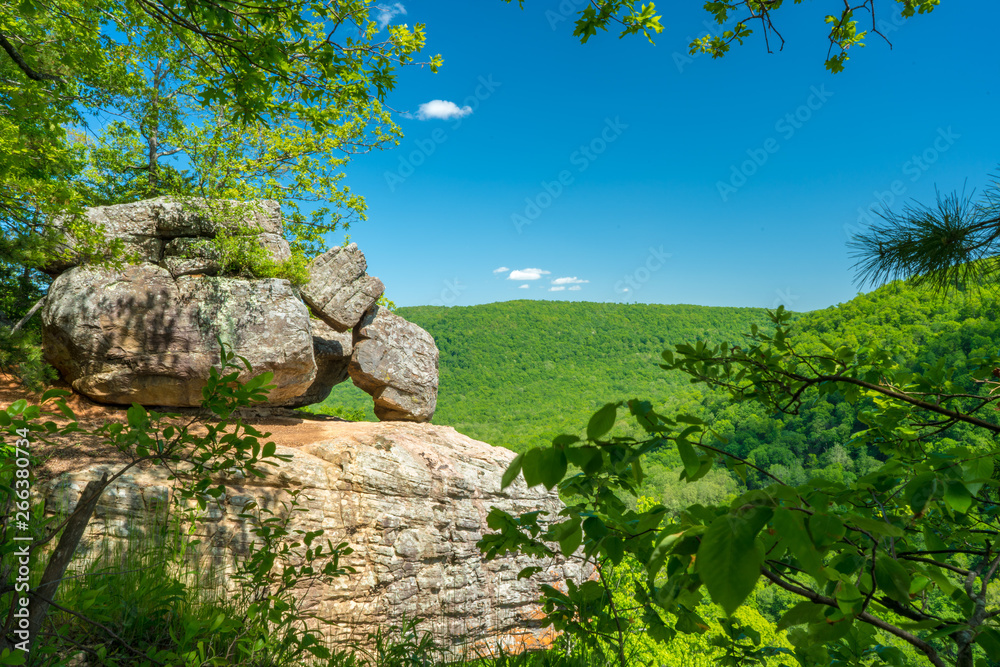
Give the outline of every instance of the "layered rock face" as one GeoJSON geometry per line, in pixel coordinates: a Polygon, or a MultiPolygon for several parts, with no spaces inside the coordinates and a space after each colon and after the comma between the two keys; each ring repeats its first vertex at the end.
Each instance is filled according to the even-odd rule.
{"type": "MultiPolygon", "coordinates": [[[[195,535],[202,540],[199,558],[226,573],[245,550],[248,532],[237,516],[249,500],[274,510],[292,489],[303,489],[307,512],[298,513],[290,529],[325,530],[324,539],[347,542],[356,550],[341,563],[357,568],[357,574],[338,579],[333,586],[314,586],[301,592],[304,610],[334,623],[323,630],[336,640],[362,640],[377,628],[415,617],[426,619],[419,627],[432,632],[439,646],[455,648],[472,643],[538,646],[552,637],[538,625],[538,585],[561,583],[567,576],[579,581],[588,575],[573,561],[505,557],[485,563],[476,547],[492,505],[513,513],[543,509],[553,517],[563,508],[557,496],[540,488],[527,489],[521,480],[501,492],[500,477],[515,454],[468,438],[449,428],[424,424],[320,422],[295,426],[296,449],[279,446],[278,453],[294,456],[261,479],[225,480],[230,489],[219,505],[211,504],[195,535]],[[517,580],[517,574],[526,566],[541,566],[545,569],[528,580],[517,580]]],[[[83,543],[86,549],[96,549],[101,539],[120,540],[143,527],[134,521],[143,508],[163,503],[173,491],[165,472],[154,469],[127,473],[104,493],[83,543]]],[[[44,491],[53,507],[69,510],[88,481],[99,478],[107,466],[94,466],[60,476],[44,491]]]]}
{"type": "Polygon", "coordinates": [[[434,412],[437,389],[437,349],[430,334],[398,317],[387,318],[375,304],[385,288],[377,277],[368,276],[365,258],[355,244],[333,249],[314,259],[309,266],[310,281],[300,292],[285,279],[253,279],[221,275],[226,268],[214,240],[221,234],[236,238],[243,247],[259,247],[267,258],[280,262],[291,257],[283,232],[280,208],[276,202],[178,201],[158,199],[86,210],[86,225],[102,227],[108,242],[121,243],[132,265],[116,272],[80,265],[72,236],[65,241],[64,258],[46,268],[55,276],[42,315],[46,358],[77,391],[99,402],[177,407],[199,406],[205,378],[219,357],[218,337],[251,362],[254,372],[272,371],[276,387],[268,397],[272,405],[299,407],[323,401],[333,386],[347,379],[349,366],[360,369],[349,376],[374,398],[380,420],[429,421],[434,412]],[[392,326],[371,325],[372,319],[392,321],[392,326]],[[362,349],[366,361],[353,360],[362,349]]]}

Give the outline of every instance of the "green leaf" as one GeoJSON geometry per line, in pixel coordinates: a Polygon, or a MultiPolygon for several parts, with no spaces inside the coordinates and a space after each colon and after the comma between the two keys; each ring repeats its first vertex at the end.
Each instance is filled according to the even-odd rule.
{"type": "Polygon", "coordinates": [[[991,456],[981,456],[981,457],[967,461],[963,466],[964,479],[969,492],[974,495],[982,488],[982,481],[991,479],[994,471],[994,462],[991,456]],[[974,480],[982,480],[977,482],[974,480]]]}
{"type": "Polygon", "coordinates": [[[740,515],[725,515],[713,521],[704,535],[697,553],[697,569],[713,600],[721,606],[728,615],[732,614],[752,592],[761,574],[760,569],[764,560],[764,554],[755,538],[772,514],[771,508],[758,506],[740,515]]]}
{"type": "MultiPolygon", "coordinates": [[[[944,551],[948,549],[948,545],[940,538],[936,534],[932,526],[925,524],[923,528],[923,534],[925,542],[925,546],[928,551],[944,551]]],[[[944,562],[947,558],[948,554],[938,553],[930,555],[933,559],[944,562]]]]}
{"type": "Polygon", "coordinates": [[[785,508],[778,508],[775,512],[773,519],[773,527],[798,563],[799,567],[811,575],[818,578],[822,576],[820,573],[823,563],[821,555],[816,549],[805,528],[804,518],[802,514],[785,508]]]}
{"type": "Polygon", "coordinates": [[[620,565],[624,557],[624,544],[621,538],[613,536],[604,540],[603,545],[605,552],[610,560],[616,565],[620,565]]]}
{"type": "Polygon", "coordinates": [[[69,396],[73,393],[64,389],[54,388],[50,388],[43,393],[41,400],[43,403],[53,398],[69,396]]]}
{"type": "Polygon", "coordinates": [[[518,454],[511,462],[504,473],[501,480],[501,490],[507,488],[517,477],[521,471],[522,461],[525,454],[518,454]]]}
{"type": "Polygon", "coordinates": [[[777,624],[776,630],[781,631],[797,625],[807,625],[818,622],[823,619],[822,610],[822,606],[809,601],[803,601],[798,603],[788,610],[781,618],[777,624]]]}
{"type": "Polygon", "coordinates": [[[130,427],[138,429],[145,426],[147,419],[147,414],[145,409],[140,405],[134,402],[131,407],[127,409],[127,420],[130,427]]]}
{"type": "Polygon", "coordinates": [[[914,515],[921,515],[935,495],[938,489],[938,482],[935,474],[928,472],[916,476],[905,486],[905,498],[914,515]]]}
{"type": "Polygon", "coordinates": [[[526,452],[521,464],[522,472],[529,487],[543,484],[547,489],[551,489],[563,479],[567,470],[567,459],[564,450],[551,447],[534,448],[526,452]]]}
{"type": "Polygon", "coordinates": [[[695,477],[701,468],[702,462],[691,444],[681,438],[676,441],[679,454],[688,478],[691,479],[695,477]]]}
{"type": "Polygon", "coordinates": [[[596,412],[589,421],[587,428],[587,435],[588,439],[593,441],[598,439],[610,431],[614,426],[617,415],[618,404],[614,403],[608,403],[596,412]]]}
{"type": "Polygon", "coordinates": [[[875,578],[879,587],[889,598],[905,604],[909,602],[910,598],[911,577],[903,566],[896,560],[886,555],[880,555],[876,558],[875,569],[875,578]]]}
{"type": "Polygon", "coordinates": [[[602,520],[595,516],[591,516],[584,519],[582,526],[588,539],[597,542],[604,538],[608,533],[608,529],[602,520]]]}
{"type": "Polygon", "coordinates": [[[893,537],[901,537],[905,534],[902,528],[889,523],[883,520],[878,520],[866,517],[859,516],[855,514],[851,514],[844,517],[845,523],[854,528],[857,528],[878,535],[893,537]]]}
{"type": "Polygon", "coordinates": [[[973,500],[972,496],[964,484],[956,480],[951,480],[946,483],[944,494],[944,499],[946,504],[954,511],[960,514],[966,514],[972,505],[973,500]]]}
{"type": "Polygon", "coordinates": [[[846,529],[842,521],[836,517],[828,514],[815,514],[807,518],[807,524],[810,536],[815,546],[822,552],[844,537],[846,529]]]}
{"type": "Polygon", "coordinates": [[[27,401],[24,399],[20,399],[15,401],[6,408],[6,413],[12,417],[20,415],[24,411],[27,406],[27,401]]]}
{"type": "Polygon", "coordinates": [[[566,524],[566,529],[561,532],[561,536],[557,538],[562,554],[567,557],[574,553],[582,544],[583,534],[579,521],[566,524]]]}
{"type": "Polygon", "coordinates": [[[975,643],[983,649],[990,660],[994,662],[1000,659],[1000,631],[994,628],[987,627],[983,629],[977,637],[975,643]]]}
{"type": "Polygon", "coordinates": [[[545,448],[533,448],[524,453],[521,463],[522,472],[526,483],[529,488],[542,484],[541,469],[541,453],[545,448]]]}
{"type": "Polygon", "coordinates": [[[579,467],[586,475],[593,475],[600,471],[603,466],[603,459],[600,449],[594,446],[582,446],[580,447],[572,447],[565,449],[566,454],[568,461],[579,467]]]}
{"type": "Polygon", "coordinates": [[[542,571],[543,567],[531,566],[523,568],[518,574],[517,579],[519,580],[531,577],[535,574],[542,571]]]}
{"type": "Polygon", "coordinates": [[[671,527],[660,532],[656,545],[652,552],[647,569],[650,579],[654,581],[656,577],[674,546],[684,537],[684,532],[671,532],[677,528],[671,527]]]}

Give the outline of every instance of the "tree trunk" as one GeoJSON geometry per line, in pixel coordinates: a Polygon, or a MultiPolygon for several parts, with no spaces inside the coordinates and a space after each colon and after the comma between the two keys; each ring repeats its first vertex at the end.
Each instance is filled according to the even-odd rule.
{"type": "Polygon", "coordinates": [[[100,481],[92,481],[88,483],[82,493],[78,504],[67,524],[53,553],[48,562],[39,585],[34,591],[28,608],[29,616],[28,637],[29,647],[33,645],[35,639],[40,631],[49,607],[49,600],[54,600],[60,583],[92,516],[101,495],[108,483],[108,476],[106,472],[100,481]]]}

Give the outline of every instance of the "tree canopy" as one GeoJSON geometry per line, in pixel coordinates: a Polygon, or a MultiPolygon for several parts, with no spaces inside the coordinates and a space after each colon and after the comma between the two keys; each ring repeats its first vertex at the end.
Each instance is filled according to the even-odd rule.
{"type": "MultiPolygon", "coordinates": [[[[6,149],[0,160],[5,189],[0,194],[0,224],[9,240],[6,259],[38,266],[42,241],[54,215],[96,204],[118,203],[159,194],[194,195],[213,198],[279,198],[291,206],[292,240],[297,251],[316,250],[324,233],[364,213],[364,201],[337,184],[349,155],[392,143],[400,134],[384,106],[385,95],[394,85],[396,67],[412,63],[426,41],[423,26],[379,26],[371,1],[249,3],[124,1],[40,2],[29,0],[0,8],[0,43],[7,56],[0,58],[0,136],[6,149]],[[293,202],[314,200],[330,205],[308,222],[296,213],[293,202]]],[[[435,69],[442,61],[436,56],[425,63],[435,69]]]]}

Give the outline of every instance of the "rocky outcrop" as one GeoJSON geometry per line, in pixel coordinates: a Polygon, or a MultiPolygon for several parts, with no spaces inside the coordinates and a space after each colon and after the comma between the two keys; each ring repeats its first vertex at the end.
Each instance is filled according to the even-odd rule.
{"type": "Polygon", "coordinates": [[[432,337],[426,331],[381,307],[375,306],[366,313],[354,331],[354,350],[349,367],[349,372],[355,385],[373,397],[375,402],[375,414],[380,420],[429,421],[435,412],[438,386],[438,367],[439,353],[432,337]]]}
{"type": "MultiPolygon", "coordinates": [[[[356,568],[357,574],[338,579],[334,586],[313,586],[300,592],[303,609],[333,623],[323,628],[335,640],[363,640],[368,633],[407,617],[425,618],[420,627],[431,632],[441,647],[457,649],[471,643],[544,644],[550,636],[539,626],[538,585],[557,584],[569,576],[579,581],[587,574],[573,561],[504,557],[486,563],[475,546],[486,529],[486,517],[493,505],[515,514],[540,509],[553,517],[563,508],[557,496],[540,488],[527,489],[521,480],[501,492],[500,478],[514,453],[470,439],[449,428],[423,424],[387,423],[305,422],[277,434],[278,454],[292,454],[292,460],[268,471],[263,479],[225,480],[229,489],[218,505],[210,504],[193,537],[201,539],[199,559],[221,572],[231,572],[249,537],[246,525],[237,516],[249,500],[277,511],[290,490],[301,489],[308,512],[296,513],[291,529],[327,531],[323,540],[346,541],[355,551],[341,563],[356,568]],[[542,572],[520,581],[516,575],[526,566],[542,566],[542,572]],[[297,448],[282,446],[282,434],[295,437],[297,448]]],[[[164,503],[173,490],[165,472],[154,469],[127,472],[104,493],[83,543],[93,554],[102,539],[121,540],[143,528],[141,510],[164,503]]],[[[46,507],[68,510],[88,481],[99,478],[108,465],[98,465],[61,475],[42,491],[50,499],[46,507]]]]}
{"type": "Polygon", "coordinates": [[[212,367],[219,364],[218,336],[251,362],[254,373],[269,371],[275,374],[270,400],[280,403],[305,393],[317,376],[308,312],[287,281],[276,279],[261,280],[184,276],[174,279],[166,269],[149,263],[114,271],[87,267],[76,267],[58,277],[51,285],[42,314],[45,357],[77,391],[98,402],[163,406],[198,406],[202,400],[201,391],[212,367]]]}
{"type": "Polygon", "coordinates": [[[62,258],[46,267],[56,277],[50,289],[42,315],[45,357],[77,391],[98,402],[177,407],[198,406],[209,369],[219,361],[219,338],[252,364],[254,372],[272,371],[276,388],[268,395],[271,405],[297,407],[322,402],[334,386],[349,377],[375,398],[375,413],[383,420],[429,421],[434,412],[437,390],[437,348],[427,332],[374,306],[385,288],[378,278],[367,275],[366,259],[356,244],[335,248],[314,259],[308,268],[312,280],[298,292],[288,281],[227,275],[233,256],[257,252],[278,263],[290,258],[278,203],[156,199],[86,210],[82,220],[57,220],[65,231],[62,258]],[[119,271],[94,268],[82,263],[79,223],[86,229],[101,229],[108,246],[123,245],[128,266],[119,271]],[[319,319],[312,320],[301,296],[319,319]]]}
{"type": "Polygon", "coordinates": [[[309,266],[310,281],[302,288],[302,295],[315,314],[337,331],[348,331],[356,326],[365,312],[373,306],[384,291],[384,286],[379,279],[366,273],[367,267],[366,259],[355,243],[343,247],[336,247],[313,259],[309,266]]]}

